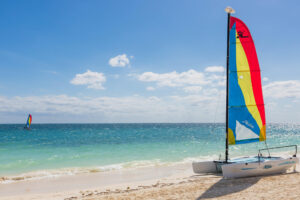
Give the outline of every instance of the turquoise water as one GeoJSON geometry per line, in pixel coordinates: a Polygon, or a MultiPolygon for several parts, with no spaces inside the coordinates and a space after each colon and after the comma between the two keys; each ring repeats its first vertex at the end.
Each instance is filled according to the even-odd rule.
{"type": "MultiPolygon", "coordinates": [[[[224,159],[225,133],[225,129],[224,124],[33,124],[30,131],[23,129],[23,125],[14,125],[0,125],[0,176],[7,176],[16,175],[33,172],[38,172],[42,174],[76,173],[85,171],[89,172],[144,166],[160,165],[191,161],[195,159],[200,160],[217,159],[220,153],[224,159]]],[[[267,128],[267,134],[269,147],[273,146],[295,144],[300,145],[300,125],[294,124],[270,124],[267,128]]],[[[257,155],[257,149],[266,147],[264,142],[240,145],[235,145],[230,147],[230,156],[257,155]]]]}

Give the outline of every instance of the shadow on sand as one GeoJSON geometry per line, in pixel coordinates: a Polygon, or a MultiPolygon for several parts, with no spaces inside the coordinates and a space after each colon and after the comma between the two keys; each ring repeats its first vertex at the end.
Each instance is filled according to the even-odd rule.
{"type": "Polygon", "coordinates": [[[207,190],[199,197],[198,196],[197,200],[204,199],[216,198],[219,197],[233,193],[239,192],[248,188],[255,184],[259,181],[261,177],[252,177],[250,178],[228,179],[222,179],[213,185],[207,190]]]}

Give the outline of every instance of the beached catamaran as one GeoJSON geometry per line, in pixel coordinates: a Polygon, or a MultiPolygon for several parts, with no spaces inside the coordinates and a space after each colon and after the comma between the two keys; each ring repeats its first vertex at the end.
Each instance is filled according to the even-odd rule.
{"type": "Polygon", "coordinates": [[[260,69],[254,44],[252,37],[245,23],[239,19],[231,16],[234,10],[228,6],[225,11],[228,13],[227,36],[227,72],[226,76],[227,80],[226,89],[226,133],[225,160],[198,162],[193,162],[193,169],[195,173],[209,173],[222,172],[224,177],[228,178],[264,175],[278,173],[283,173],[292,167],[295,167],[299,160],[296,156],[297,152],[297,146],[295,145],[262,149],[259,150],[258,156],[233,159],[229,159],[228,152],[228,145],[232,145],[263,141],[266,143],[266,127],[264,103],[262,90],[260,69]],[[294,155],[285,157],[271,157],[269,150],[272,148],[296,147],[294,155]],[[263,156],[262,152],[267,151],[269,156],[263,156]]]}
{"type": "Polygon", "coordinates": [[[32,116],[33,115],[29,114],[27,120],[27,122],[24,128],[25,129],[30,129],[31,124],[32,120],[32,116]]]}

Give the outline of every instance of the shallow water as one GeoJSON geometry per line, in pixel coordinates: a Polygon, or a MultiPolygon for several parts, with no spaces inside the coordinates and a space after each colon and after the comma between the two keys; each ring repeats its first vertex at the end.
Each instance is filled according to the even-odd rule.
{"type": "MultiPolygon", "coordinates": [[[[196,124],[155,124],[33,124],[30,131],[23,129],[23,125],[0,125],[0,176],[5,176],[25,174],[30,177],[34,174],[37,176],[57,176],[63,174],[71,174],[85,172],[94,172],[138,167],[143,166],[153,166],[170,164],[182,162],[189,162],[196,159],[199,160],[218,159],[219,155],[224,159],[225,135],[225,124],[206,124],[202,123],[196,124]]],[[[300,144],[300,124],[269,124],[267,127],[267,142],[269,147],[281,145],[300,144]]],[[[230,146],[230,157],[253,155],[257,155],[258,148],[265,148],[265,142],[247,144],[230,146]]]]}

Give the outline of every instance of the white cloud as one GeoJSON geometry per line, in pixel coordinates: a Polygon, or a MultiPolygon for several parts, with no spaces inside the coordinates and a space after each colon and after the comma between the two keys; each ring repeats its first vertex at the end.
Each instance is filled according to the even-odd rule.
{"type": "Polygon", "coordinates": [[[211,82],[214,82],[214,85],[217,86],[225,86],[226,84],[226,76],[222,76],[211,73],[208,75],[206,75],[206,79],[211,82]]]}
{"type": "Polygon", "coordinates": [[[116,79],[117,79],[121,76],[117,74],[116,74],[112,76],[116,79]]]}
{"type": "Polygon", "coordinates": [[[200,86],[187,86],[189,87],[184,87],[183,90],[188,93],[199,93],[202,89],[202,87],[200,86]]]}
{"type": "Polygon", "coordinates": [[[156,88],[150,86],[145,89],[149,91],[154,91],[155,89],[156,88]]]}
{"type": "Polygon", "coordinates": [[[270,79],[267,77],[263,77],[263,81],[268,81],[270,79]]]}
{"type": "MultiPolygon", "coordinates": [[[[212,88],[208,85],[200,86],[196,85],[194,89],[198,87],[199,93],[193,93],[190,95],[165,96],[161,97],[155,96],[145,97],[137,95],[122,97],[77,97],[64,95],[32,96],[22,97],[18,96],[14,97],[8,97],[0,96],[0,119],[2,123],[7,123],[24,122],[27,113],[33,113],[34,123],[62,123],[67,122],[74,123],[78,122],[82,123],[119,122],[223,122],[225,114],[225,90],[218,88],[212,88]]],[[[300,104],[296,102],[292,104],[292,107],[283,107],[290,111],[282,110],[283,105],[290,104],[282,99],[276,99],[274,98],[293,97],[298,97],[296,100],[300,99],[300,81],[283,81],[281,82],[274,82],[269,84],[264,87],[265,96],[272,99],[267,99],[266,104],[266,112],[268,121],[280,121],[284,120],[289,121],[299,122],[300,117],[298,113],[300,104]]],[[[193,85],[184,87],[182,89],[189,87],[192,92],[193,85]]]]}
{"type": "Polygon", "coordinates": [[[128,65],[129,65],[130,62],[126,54],[122,54],[112,58],[110,58],[109,63],[110,66],[115,67],[124,67],[128,65]]]}
{"type": "Polygon", "coordinates": [[[264,86],[263,85],[264,96],[267,97],[278,99],[285,98],[300,98],[300,81],[298,80],[291,80],[287,81],[278,81],[272,82],[264,86]]]}
{"type": "Polygon", "coordinates": [[[106,78],[103,73],[95,72],[93,72],[89,70],[86,70],[88,71],[82,74],[76,74],[76,75],[70,82],[71,84],[76,85],[87,85],[88,88],[97,89],[101,90],[105,88],[101,85],[106,81],[106,78]]]}
{"type": "Polygon", "coordinates": [[[204,74],[195,70],[191,69],[185,72],[179,73],[175,71],[169,73],[157,74],[159,73],[150,72],[146,72],[137,76],[139,81],[148,82],[155,82],[159,85],[157,86],[162,86],[177,87],[187,85],[204,85],[209,83],[209,81],[205,80],[205,78],[204,74]]]}
{"type": "Polygon", "coordinates": [[[226,69],[222,66],[210,66],[205,68],[205,72],[210,72],[214,73],[219,72],[224,72],[225,70],[226,69]]]}
{"type": "MultiPolygon", "coordinates": [[[[224,104],[225,101],[219,102],[216,96],[205,95],[201,94],[202,95],[197,95],[179,96],[172,96],[172,97],[176,102],[180,104],[185,105],[186,108],[190,107],[194,107],[194,109],[197,109],[209,111],[209,113],[214,114],[218,111],[216,109],[218,105],[216,104],[224,104]]],[[[219,95],[219,99],[220,98],[226,99],[224,95],[219,95]]],[[[207,112],[203,112],[202,114],[206,113],[207,112]]],[[[205,114],[203,117],[205,118],[205,114]]],[[[222,108],[224,107],[223,105],[222,108]]]]}
{"type": "Polygon", "coordinates": [[[218,99],[220,95],[223,95],[225,100],[225,91],[226,93],[225,89],[223,90],[219,90],[216,88],[207,88],[203,90],[203,95],[206,96],[217,97],[218,99]]]}
{"type": "Polygon", "coordinates": [[[129,97],[98,97],[94,98],[86,97],[81,98],[77,97],[73,97],[65,95],[55,95],[53,96],[39,96],[19,97],[19,96],[11,98],[4,97],[0,97],[0,112],[21,112],[28,111],[38,113],[58,113],[81,114],[98,113],[105,112],[110,113],[119,112],[123,113],[124,112],[132,113],[141,111],[146,112],[150,112],[152,111],[143,108],[143,105],[145,105],[158,102],[161,99],[153,96],[148,98],[146,97],[135,96],[129,97]]]}
{"type": "Polygon", "coordinates": [[[139,81],[146,82],[154,82],[159,87],[177,87],[188,93],[200,93],[203,88],[210,90],[211,89],[220,87],[224,87],[226,83],[226,79],[224,75],[218,75],[214,73],[205,73],[197,71],[193,69],[180,73],[175,71],[167,73],[163,73],[145,72],[141,74],[130,74],[131,77],[136,77],[139,81]]]}
{"type": "MultiPolygon", "coordinates": [[[[9,122],[9,116],[13,116],[11,122],[16,122],[16,115],[19,122],[24,122],[27,113],[33,114],[35,123],[40,123],[49,122],[53,123],[74,122],[125,122],[197,122],[201,121],[206,122],[212,120],[216,105],[216,98],[213,96],[197,95],[156,97],[158,96],[145,97],[137,95],[126,97],[75,97],[64,95],[49,96],[7,97],[0,97],[0,118],[3,123],[9,122]],[[49,118],[52,116],[51,121],[49,118]]],[[[219,120],[223,120],[223,116],[219,120]]]]}
{"type": "Polygon", "coordinates": [[[150,101],[155,102],[159,102],[161,99],[155,96],[152,96],[147,99],[150,101]]]}

